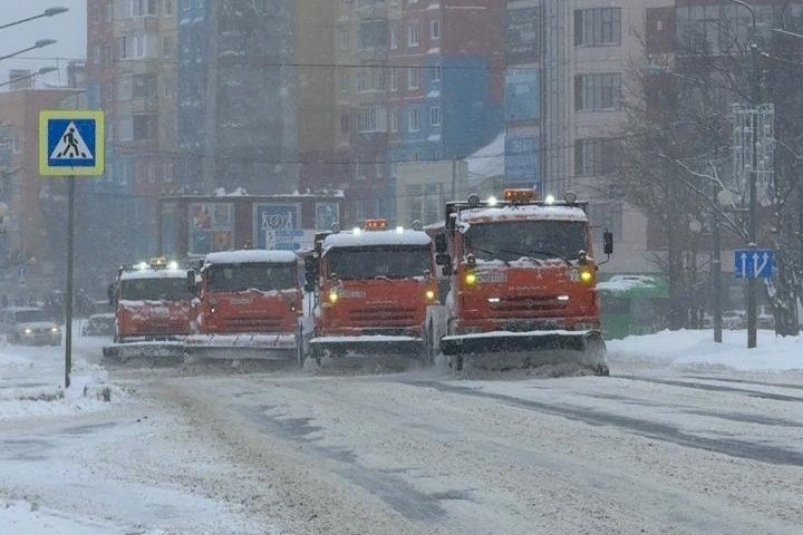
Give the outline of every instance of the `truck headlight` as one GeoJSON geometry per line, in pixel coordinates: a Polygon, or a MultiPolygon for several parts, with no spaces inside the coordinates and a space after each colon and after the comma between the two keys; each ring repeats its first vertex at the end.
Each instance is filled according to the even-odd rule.
{"type": "Polygon", "coordinates": [[[25,328],[23,333],[29,335],[33,333],[32,329],[30,328],[25,328]]]}
{"type": "Polygon", "coordinates": [[[59,332],[59,328],[57,327],[52,327],[51,330],[52,333],[57,333],[59,332]]]}
{"type": "Polygon", "coordinates": [[[436,295],[434,291],[432,290],[427,290],[425,294],[426,298],[428,301],[432,301],[435,299],[436,295]]]}
{"type": "Polygon", "coordinates": [[[335,304],[338,301],[339,297],[338,293],[334,291],[331,291],[328,296],[331,304],[335,304]]]}
{"type": "Polygon", "coordinates": [[[466,285],[470,287],[476,285],[478,280],[477,275],[472,272],[468,272],[465,277],[465,281],[466,285]]]}
{"type": "Polygon", "coordinates": [[[588,270],[583,270],[580,274],[580,280],[585,283],[588,284],[594,281],[594,276],[592,272],[588,270]]]}

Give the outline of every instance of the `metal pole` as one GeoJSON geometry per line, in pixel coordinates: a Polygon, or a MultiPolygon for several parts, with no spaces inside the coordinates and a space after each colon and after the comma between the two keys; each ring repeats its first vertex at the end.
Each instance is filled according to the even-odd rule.
{"type": "Polygon", "coordinates": [[[73,175],[68,177],[68,229],[67,252],[67,274],[65,314],[65,389],[70,387],[70,379],[72,360],[72,321],[73,317],[74,285],[73,281],[74,275],[74,237],[75,215],[75,176],[73,175]]]}
{"type": "Polygon", "coordinates": [[[721,294],[722,288],[721,265],[721,246],[719,210],[715,207],[713,211],[712,247],[713,251],[711,267],[713,278],[713,317],[714,341],[718,343],[722,343],[722,298],[721,294]]]}
{"type": "MultiPolygon", "coordinates": [[[[753,21],[753,41],[751,45],[752,67],[752,86],[751,90],[753,102],[752,125],[752,157],[753,163],[749,179],[748,248],[753,249],[757,247],[756,215],[757,195],[758,149],[758,140],[760,87],[759,76],[760,76],[758,58],[759,50],[756,41],[756,24],[754,16],[753,21]]],[[[757,273],[752,278],[748,279],[747,298],[747,327],[748,331],[747,348],[757,348],[757,273]]]]}

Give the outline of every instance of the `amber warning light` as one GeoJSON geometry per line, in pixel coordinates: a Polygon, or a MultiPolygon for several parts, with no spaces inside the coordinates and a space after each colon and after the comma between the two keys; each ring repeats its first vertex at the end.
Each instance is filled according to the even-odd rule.
{"type": "Polygon", "coordinates": [[[383,231],[388,229],[388,221],[384,219],[368,219],[365,223],[365,227],[366,231],[383,231]]]}
{"type": "Polygon", "coordinates": [[[504,191],[504,201],[511,203],[517,203],[524,204],[536,201],[536,191],[529,189],[508,189],[504,191]]]}

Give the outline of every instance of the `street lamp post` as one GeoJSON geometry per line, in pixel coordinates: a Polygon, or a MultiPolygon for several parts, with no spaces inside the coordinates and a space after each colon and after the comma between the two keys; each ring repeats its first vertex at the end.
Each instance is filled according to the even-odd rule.
{"type": "Polygon", "coordinates": [[[25,48],[4,56],[0,56],[0,61],[12,58],[27,52],[45,47],[57,43],[57,41],[52,39],[42,39],[35,42],[32,46],[25,48]]]}
{"type": "Polygon", "coordinates": [[[50,17],[69,11],[69,9],[64,7],[53,7],[46,9],[41,13],[37,15],[18,20],[13,22],[0,25],[0,30],[35,20],[46,17],[50,17]]]}
{"type": "MultiPolygon", "coordinates": [[[[744,0],[729,0],[729,1],[746,9],[750,12],[752,20],[752,33],[750,41],[751,67],[751,103],[753,107],[752,120],[752,164],[748,180],[748,248],[757,248],[756,215],[757,193],[758,153],[758,108],[760,97],[759,49],[757,41],[757,23],[755,9],[744,0]]],[[[747,348],[755,348],[757,344],[757,279],[753,277],[747,280],[747,327],[748,333],[747,348]]]]}

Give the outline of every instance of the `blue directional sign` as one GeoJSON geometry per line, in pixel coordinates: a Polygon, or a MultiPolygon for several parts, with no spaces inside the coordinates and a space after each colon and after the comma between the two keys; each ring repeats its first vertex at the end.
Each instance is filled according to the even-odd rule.
{"type": "Polygon", "coordinates": [[[46,176],[101,176],[104,171],[105,136],[104,131],[104,112],[80,110],[46,110],[40,112],[40,174],[46,176]]]}
{"type": "Polygon", "coordinates": [[[775,269],[775,252],[771,250],[764,250],[749,249],[745,250],[735,250],[735,273],[737,278],[750,279],[762,278],[767,279],[773,276],[775,269]]]}

